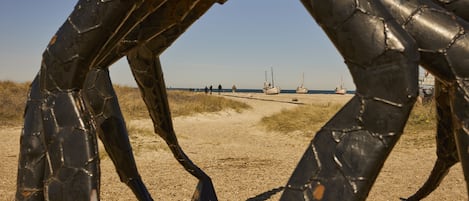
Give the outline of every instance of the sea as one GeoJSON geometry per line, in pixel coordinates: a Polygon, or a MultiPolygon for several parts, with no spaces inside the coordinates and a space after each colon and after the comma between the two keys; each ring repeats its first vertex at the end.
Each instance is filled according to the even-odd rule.
{"type": "MultiPolygon", "coordinates": [[[[309,89],[308,94],[335,94],[335,91],[333,90],[310,90],[309,89]]],[[[236,89],[236,92],[243,93],[263,93],[262,89],[236,89]]],[[[204,89],[202,88],[168,88],[168,90],[176,90],[189,91],[200,92],[204,92],[204,89]]],[[[293,89],[283,89],[282,88],[281,93],[291,94],[295,94],[297,90],[293,89]]],[[[222,92],[231,92],[231,89],[222,89],[222,92]]],[[[348,89],[347,94],[355,94],[355,91],[349,91],[348,89]]],[[[214,89],[213,92],[218,92],[218,89],[214,89]]]]}

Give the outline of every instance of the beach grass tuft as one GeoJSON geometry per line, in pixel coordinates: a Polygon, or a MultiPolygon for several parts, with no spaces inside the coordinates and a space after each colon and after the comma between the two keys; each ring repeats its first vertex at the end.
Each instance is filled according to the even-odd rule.
{"type": "Polygon", "coordinates": [[[280,112],[270,116],[264,117],[261,120],[261,124],[269,131],[276,131],[284,133],[288,133],[297,132],[303,133],[306,137],[310,137],[324,125],[342,106],[342,104],[334,103],[326,103],[324,104],[317,104],[303,105],[296,107],[292,109],[285,109],[280,112]]]}
{"type": "Polygon", "coordinates": [[[19,83],[11,81],[0,81],[0,125],[5,126],[17,126],[22,125],[22,121],[24,112],[25,105],[27,98],[28,91],[30,83],[29,82],[19,83]]]}
{"type": "MultiPolygon", "coordinates": [[[[282,110],[281,112],[262,118],[261,123],[268,131],[277,132],[281,132],[287,134],[295,134],[299,133],[303,136],[307,137],[311,137],[343,106],[340,104],[313,104],[309,105],[303,105],[287,110],[282,110]]],[[[435,104],[433,102],[424,105],[420,104],[416,104],[412,110],[406,125],[403,136],[409,145],[428,145],[434,143],[434,139],[436,124],[435,104]]]]}
{"type": "Polygon", "coordinates": [[[204,93],[197,92],[179,91],[169,91],[168,95],[171,111],[174,116],[186,116],[195,114],[199,113],[214,112],[218,112],[224,110],[229,109],[233,110],[237,112],[241,112],[244,110],[252,108],[248,104],[241,102],[225,98],[220,96],[214,95],[208,95],[204,93]]]}

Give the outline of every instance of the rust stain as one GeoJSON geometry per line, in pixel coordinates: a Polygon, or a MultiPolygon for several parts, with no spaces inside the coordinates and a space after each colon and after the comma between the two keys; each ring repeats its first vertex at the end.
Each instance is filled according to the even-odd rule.
{"type": "Polygon", "coordinates": [[[25,190],[21,192],[21,195],[25,198],[30,197],[28,196],[32,196],[30,195],[34,192],[25,190]]]}
{"type": "Polygon", "coordinates": [[[51,45],[55,44],[55,43],[57,39],[57,35],[54,35],[51,39],[49,43],[49,45],[51,45]]]}
{"type": "Polygon", "coordinates": [[[318,200],[322,200],[322,199],[324,195],[325,190],[325,186],[321,184],[318,184],[315,188],[312,194],[314,199],[318,200]]]}

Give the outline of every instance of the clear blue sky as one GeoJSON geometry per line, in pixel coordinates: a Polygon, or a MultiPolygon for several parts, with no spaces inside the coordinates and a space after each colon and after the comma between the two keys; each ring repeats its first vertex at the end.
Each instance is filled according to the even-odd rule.
{"type": "MultiPolygon", "coordinates": [[[[267,71],[273,66],[276,85],[284,89],[295,89],[301,80],[302,72],[305,77],[304,85],[310,89],[334,89],[342,76],[347,89],[355,89],[352,79],[341,57],[320,28],[298,0],[229,0],[223,5],[216,5],[195,23],[165,52],[161,56],[167,87],[201,88],[211,84],[215,86],[219,84],[228,89],[234,84],[239,88],[261,88],[267,71]]],[[[0,9],[0,80],[31,81],[39,69],[42,54],[48,42],[73,9],[76,1],[62,0],[4,0],[0,9]]],[[[113,83],[136,86],[125,59],[121,59],[110,68],[113,83]]]]}

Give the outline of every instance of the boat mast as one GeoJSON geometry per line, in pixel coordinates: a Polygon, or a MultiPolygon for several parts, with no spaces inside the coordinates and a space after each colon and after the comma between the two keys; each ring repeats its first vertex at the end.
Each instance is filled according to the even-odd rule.
{"type": "Polygon", "coordinates": [[[272,76],[271,74],[272,78],[271,76],[272,80],[272,87],[275,87],[274,82],[273,71],[273,67],[271,67],[271,72],[272,76]]]}
{"type": "Polygon", "coordinates": [[[301,87],[305,86],[304,85],[304,73],[303,71],[302,76],[301,87]]]}
{"type": "Polygon", "coordinates": [[[343,88],[343,76],[341,76],[340,87],[343,88]]]}

